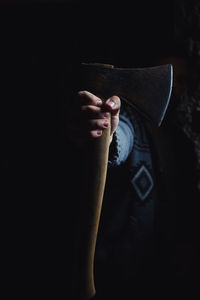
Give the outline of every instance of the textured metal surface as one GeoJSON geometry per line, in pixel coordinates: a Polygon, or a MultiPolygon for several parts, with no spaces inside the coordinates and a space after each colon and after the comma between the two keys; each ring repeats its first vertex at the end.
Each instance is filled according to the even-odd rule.
{"type": "Polygon", "coordinates": [[[169,64],[150,68],[142,68],[132,69],[114,68],[113,66],[100,64],[81,64],[81,88],[89,91],[104,99],[108,98],[111,96],[116,95],[125,99],[138,111],[147,118],[160,126],[164,116],[170,99],[172,88],[172,65],[169,64]]]}

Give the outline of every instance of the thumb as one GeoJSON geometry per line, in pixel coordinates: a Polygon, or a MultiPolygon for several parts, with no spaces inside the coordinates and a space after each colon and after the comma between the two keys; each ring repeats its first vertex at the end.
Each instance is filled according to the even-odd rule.
{"type": "Polygon", "coordinates": [[[119,121],[119,117],[121,102],[119,97],[117,96],[111,96],[105,103],[105,110],[109,112],[110,112],[111,116],[111,136],[114,133],[118,125],[119,121]]]}

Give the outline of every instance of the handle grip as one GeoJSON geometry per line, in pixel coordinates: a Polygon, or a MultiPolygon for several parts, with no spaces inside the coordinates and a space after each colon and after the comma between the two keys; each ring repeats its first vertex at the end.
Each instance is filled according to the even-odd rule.
{"type": "MultiPolygon", "coordinates": [[[[78,279],[76,278],[77,289],[79,294],[78,298],[82,300],[87,300],[92,299],[96,293],[94,279],[94,263],[95,249],[98,231],[105,185],[110,141],[110,130],[111,126],[103,131],[102,136],[97,139],[90,141],[85,149],[85,156],[84,166],[87,176],[84,177],[83,182],[83,189],[82,191],[83,199],[80,199],[81,205],[81,215],[80,224],[78,232],[79,245],[78,248],[79,255],[78,256],[78,279]]],[[[109,118],[109,124],[110,122],[110,116],[109,118]]]]}

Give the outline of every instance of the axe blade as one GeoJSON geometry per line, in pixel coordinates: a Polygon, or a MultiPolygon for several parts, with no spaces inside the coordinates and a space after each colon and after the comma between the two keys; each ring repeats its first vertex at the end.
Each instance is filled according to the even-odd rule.
{"type": "Polygon", "coordinates": [[[148,119],[160,126],[164,117],[171,97],[173,76],[173,69],[171,64],[153,67],[129,69],[130,68],[116,68],[112,65],[99,64],[93,63],[81,63],[81,84],[82,88],[95,94],[104,99],[106,99],[114,95],[117,95],[134,107],[138,112],[148,119]]]}

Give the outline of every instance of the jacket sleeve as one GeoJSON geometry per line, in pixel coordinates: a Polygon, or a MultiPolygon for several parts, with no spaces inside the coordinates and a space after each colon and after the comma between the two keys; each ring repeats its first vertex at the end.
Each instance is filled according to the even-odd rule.
{"type": "Polygon", "coordinates": [[[119,123],[117,128],[113,136],[113,138],[112,142],[110,146],[109,157],[108,165],[109,167],[118,166],[125,162],[127,159],[133,147],[134,141],[134,129],[132,124],[127,115],[122,114],[120,113],[119,123]]]}

